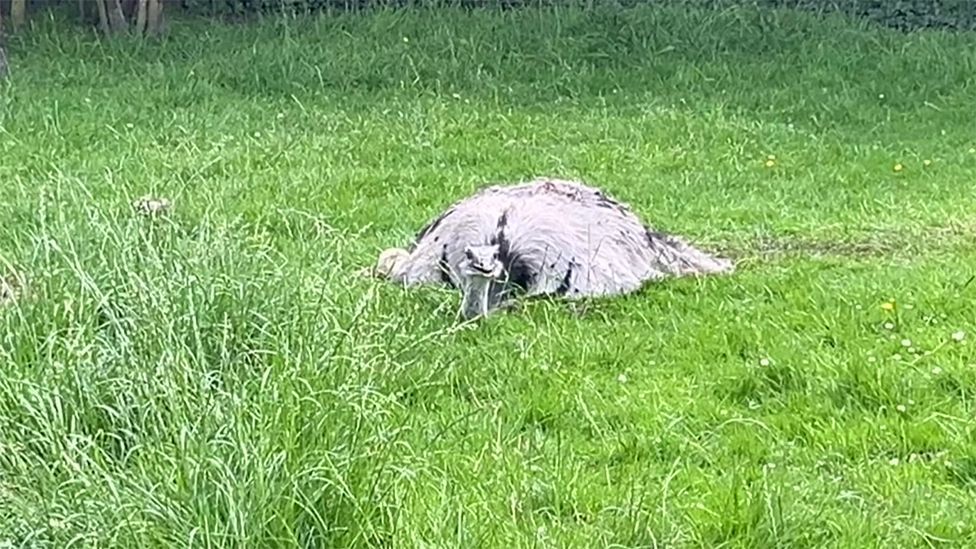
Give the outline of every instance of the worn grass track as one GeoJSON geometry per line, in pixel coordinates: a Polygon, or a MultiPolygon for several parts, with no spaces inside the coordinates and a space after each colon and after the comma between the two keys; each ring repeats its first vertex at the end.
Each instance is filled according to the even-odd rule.
{"type": "Polygon", "coordinates": [[[0,266],[25,274],[29,292],[0,313],[0,546],[443,547],[753,547],[972,546],[976,541],[976,382],[973,227],[976,220],[976,35],[898,32],[784,11],[684,11],[646,8],[622,11],[391,12],[223,26],[180,20],[163,43],[103,42],[54,18],[10,39],[13,80],[0,86],[0,266]],[[442,207],[482,185],[538,175],[584,178],[627,202],[653,225],[740,260],[736,276],[662,283],[636,295],[575,306],[540,300],[469,330],[454,327],[458,295],[435,289],[406,291],[353,276],[384,247],[402,244],[442,207]],[[134,216],[129,201],[146,193],[172,198],[173,211],[157,220],[134,216]]]}

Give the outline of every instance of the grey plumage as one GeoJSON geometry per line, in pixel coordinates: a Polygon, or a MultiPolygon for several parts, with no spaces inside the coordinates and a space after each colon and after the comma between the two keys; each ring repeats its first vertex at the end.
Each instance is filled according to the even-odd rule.
{"type": "Polygon", "coordinates": [[[569,299],[630,293],[651,281],[667,277],[732,273],[735,266],[728,260],[714,257],[693,247],[680,238],[650,229],[628,207],[596,188],[575,181],[541,178],[527,182],[487,187],[451,205],[442,214],[422,228],[407,250],[390,249],[381,254],[380,265],[383,276],[408,286],[423,284],[446,284],[461,289],[464,295],[463,315],[468,318],[485,315],[517,295],[558,295],[569,299]]]}

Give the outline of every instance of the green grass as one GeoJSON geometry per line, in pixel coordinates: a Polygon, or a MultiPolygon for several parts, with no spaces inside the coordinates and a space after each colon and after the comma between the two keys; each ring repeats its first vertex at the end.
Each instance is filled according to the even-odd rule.
{"type": "Polygon", "coordinates": [[[0,85],[0,265],[27,273],[32,295],[0,310],[0,547],[650,547],[971,547],[976,541],[976,255],[976,35],[898,32],[784,11],[674,11],[647,8],[627,11],[406,12],[221,26],[180,20],[163,43],[101,42],[85,31],[41,18],[33,31],[11,37],[12,82],[0,85]],[[457,294],[432,288],[408,291],[353,276],[384,247],[401,244],[443,207],[480,186],[540,175],[583,178],[629,203],[652,225],[738,259],[734,277],[664,282],[635,295],[578,306],[540,300],[466,330],[456,327],[457,294]],[[153,221],[133,215],[129,202],[146,192],[174,199],[171,215],[153,221]]]}

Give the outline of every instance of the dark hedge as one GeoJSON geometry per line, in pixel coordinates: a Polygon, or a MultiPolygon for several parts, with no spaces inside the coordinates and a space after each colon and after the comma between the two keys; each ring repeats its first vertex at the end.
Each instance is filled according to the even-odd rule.
{"type": "Polygon", "coordinates": [[[959,30],[976,30],[976,0],[759,0],[758,5],[777,7],[787,7],[819,12],[837,11],[850,15],[865,18],[884,25],[904,30],[932,28],[959,30]]]}
{"type": "MultiPolygon", "coordinates": [[[[167,11],[181,9],[194,14],[218,16],[244,16],[262,13],[307,13],[325,10],[358,10],[380,7],[418,6],[427,7],[452,6],[470,8],[480,7],[489,8],[514,9],[521,7],[567,5],[598,6],[617,5],[630,6],[646,4],[708,8],[720,8],[734,6],[757,6],[761,8],[790,8],[823,14],[841,13],[902,30],[933,29],[962,30],[976,30],[976,0],[164,0],[167,11]]],[[[27,0],[31,6],[77,5],[78,0],[27,0]]],[[[0,0],[0,7],[5,9],[10,0],[0,0]]]]}
{"type": "Polygon", "coordinates": [[[356,10],[377,7],[421,6],[428,7],[448,6],[497,8],[510,9],[527,6],[575,4],[589,6],[616,4],[631,6],[639,4],[680,5],[709,8],[728,7],[735,4],[774,8],[791,8],[820,13],[839,12],[903,30],[933,28],[957,30],[976,30],[976,0],[168,0],[194,13],[213,15],[244,15],[257,13],[290,12],[315,12],[323,9],[356,10]]]}

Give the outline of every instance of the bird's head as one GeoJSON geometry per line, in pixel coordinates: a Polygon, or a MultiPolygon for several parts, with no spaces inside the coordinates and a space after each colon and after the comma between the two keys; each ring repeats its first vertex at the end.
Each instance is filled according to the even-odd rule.
{"type": "Polygon", "coordinates": [[[498,279],[502,277],[504,270],[500,257],[500,250],[498,245],[494,244],[486,245],[467,246],[464,250],[464,257],[459,266],[463,276],[468,277],[477,277],[493,279],[498,279]]]}

